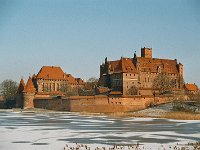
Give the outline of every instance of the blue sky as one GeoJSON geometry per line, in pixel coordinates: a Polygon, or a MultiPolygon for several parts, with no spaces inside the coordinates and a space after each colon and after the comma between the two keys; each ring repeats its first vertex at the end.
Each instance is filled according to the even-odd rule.
{"type": "Polygon", "coordinates": [[[126,57],[133,57],[134,51],[137,51],[137,55],[140,55],[140,47],[153,47],[153,56],[157,58],[163,58],[176,59],[184,64],[185,74],[185,82],[197,83],[200,87],[200,20],[200,1],[196,0],[168,0],[164,1],[158,0],[62,0],[0,0],[0,69],[1,67],[0,81],[7,79],[11,79],[19,81],[22,75],[26,80],[29,74],[37,73],[43,65],[52,65],[61,66],[65,72],[73,74],[76,77],[81,77],[86,80],[91,76],[99,77],[99,66],[107,56],[109,60],[119,59],[121,56],[126,57]]]}

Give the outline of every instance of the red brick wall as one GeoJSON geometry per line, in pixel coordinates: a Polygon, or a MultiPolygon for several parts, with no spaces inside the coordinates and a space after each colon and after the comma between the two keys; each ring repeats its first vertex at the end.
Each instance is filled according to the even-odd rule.
{"type": "Polygon", "coordinates": [[[77,112],[99,112],[103,113],[110,112],[116,112],[133,111],[147,108],[151,104],[158,104],[167,102],[168,98],[164,97],[158,97],[154,98],[153,96],[145,96],[147,97],[135,96],[112,97],[102,96],[79,96],[81,97],[76,97],[61,99],[56,99],[44,98],[38,99],[38,98],[34,100],[34,106],[38,108],[42,108],[54,110],[68,111],[77,112]]]}

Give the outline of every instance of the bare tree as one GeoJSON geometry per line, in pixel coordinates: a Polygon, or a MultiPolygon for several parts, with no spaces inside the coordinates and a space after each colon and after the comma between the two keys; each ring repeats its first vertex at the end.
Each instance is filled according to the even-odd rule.
{"type": "Polygon", "coordinates": [[[4,80],[0,85],[0,89],[2,97],[3,95],[4,100],[8,101],[9,100],[14,100],[17,90],[18,86],[17,82],[13,81],[14,80],[6,79],[8,80],[4,80]]]}
{"type": "Polygon", "coordinates": [[[172,87],[173,87],[171,79],[169,77],[166,73],[163,72],[161,73],[154,79],[152,88],[155,90],[159,90],[159,93],[162,94],[168,91],[171,91],[172,87]]]}
{"type": "Polygon", "coordinates": [[[95,94],[95,86],[99,85],[98,84],[98,79],[94,77],[92,77],[88,79],[86,83],[85,83],[83,87],[79,88],[78,93],[79,91],[79,95],[84,96],[96,95],[95,94]]]}
{"type": "Polygon", "coordinates": [[[79,95],[78,92],[78,88],[76,87],[72,87],[66,83],[65,84],[61,84],[61,86],[60,91],[65,93],[66,96],[75,96],[79,95]]]}
{"type": "Polygon", "coordinates": [[[132,86],[127,90],[126,94],[129,95],[137,95],[138,91],[138,88],[134,85],[132,86]]]}

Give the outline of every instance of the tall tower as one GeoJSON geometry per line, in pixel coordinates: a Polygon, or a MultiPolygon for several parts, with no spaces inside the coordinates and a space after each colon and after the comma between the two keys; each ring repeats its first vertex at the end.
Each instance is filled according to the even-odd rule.
{"type": "Polygon", "coordinates": [[[23,78],[21,78],[20,83],[18,87],[15,99],[16,99],[16,107],[18,108],[22,108],[23,106],[23,91],[25,87],[25,84],[23,78]]]}
{"type": "Polygon", "coordinates": [[[29,78],[23,92],[23,97],[24,101],[23,106],[24,109],[30,108],[34,108],[33,99],[34,101],[35,94],[35,90],[34,85],[32,81],[32,79],[30,76],[29,78]]]}
{"type": "Polygon", "coordinates": [[[184,68],[183,64],[179,63],[178,65],[179,75],[179,87],[182,88],[183,88],[184,84],[184,68]]]}
{"type": "Polygon", "coordinates": [[[150,58],[152,58],[152,48],[147,48],[143,47],[145,48],[141,48],[141,57],[150,58]]]}

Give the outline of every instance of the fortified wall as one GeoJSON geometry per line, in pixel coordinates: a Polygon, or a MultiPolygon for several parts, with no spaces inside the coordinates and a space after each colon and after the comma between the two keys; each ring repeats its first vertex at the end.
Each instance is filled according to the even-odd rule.
{"type": "Polygon", "coordinates": [[[36,97],[33,101],[35,109],[36,108],[41,108],[45,109],[61,111],[82,112],[102,113],[117,112],[121,112],[134,111],[144,109],[150,106],[151,105],[156,105],[164,103],[166,103],[172,100],[172,97],[160,96],[155,96],[157,97],[151,96],[128,96],[114,97],[99,95],[97,96],[80,96],[66,97],[61,99],[57,98],[49,98],[51,97],[42,98],[36,97]]]}

